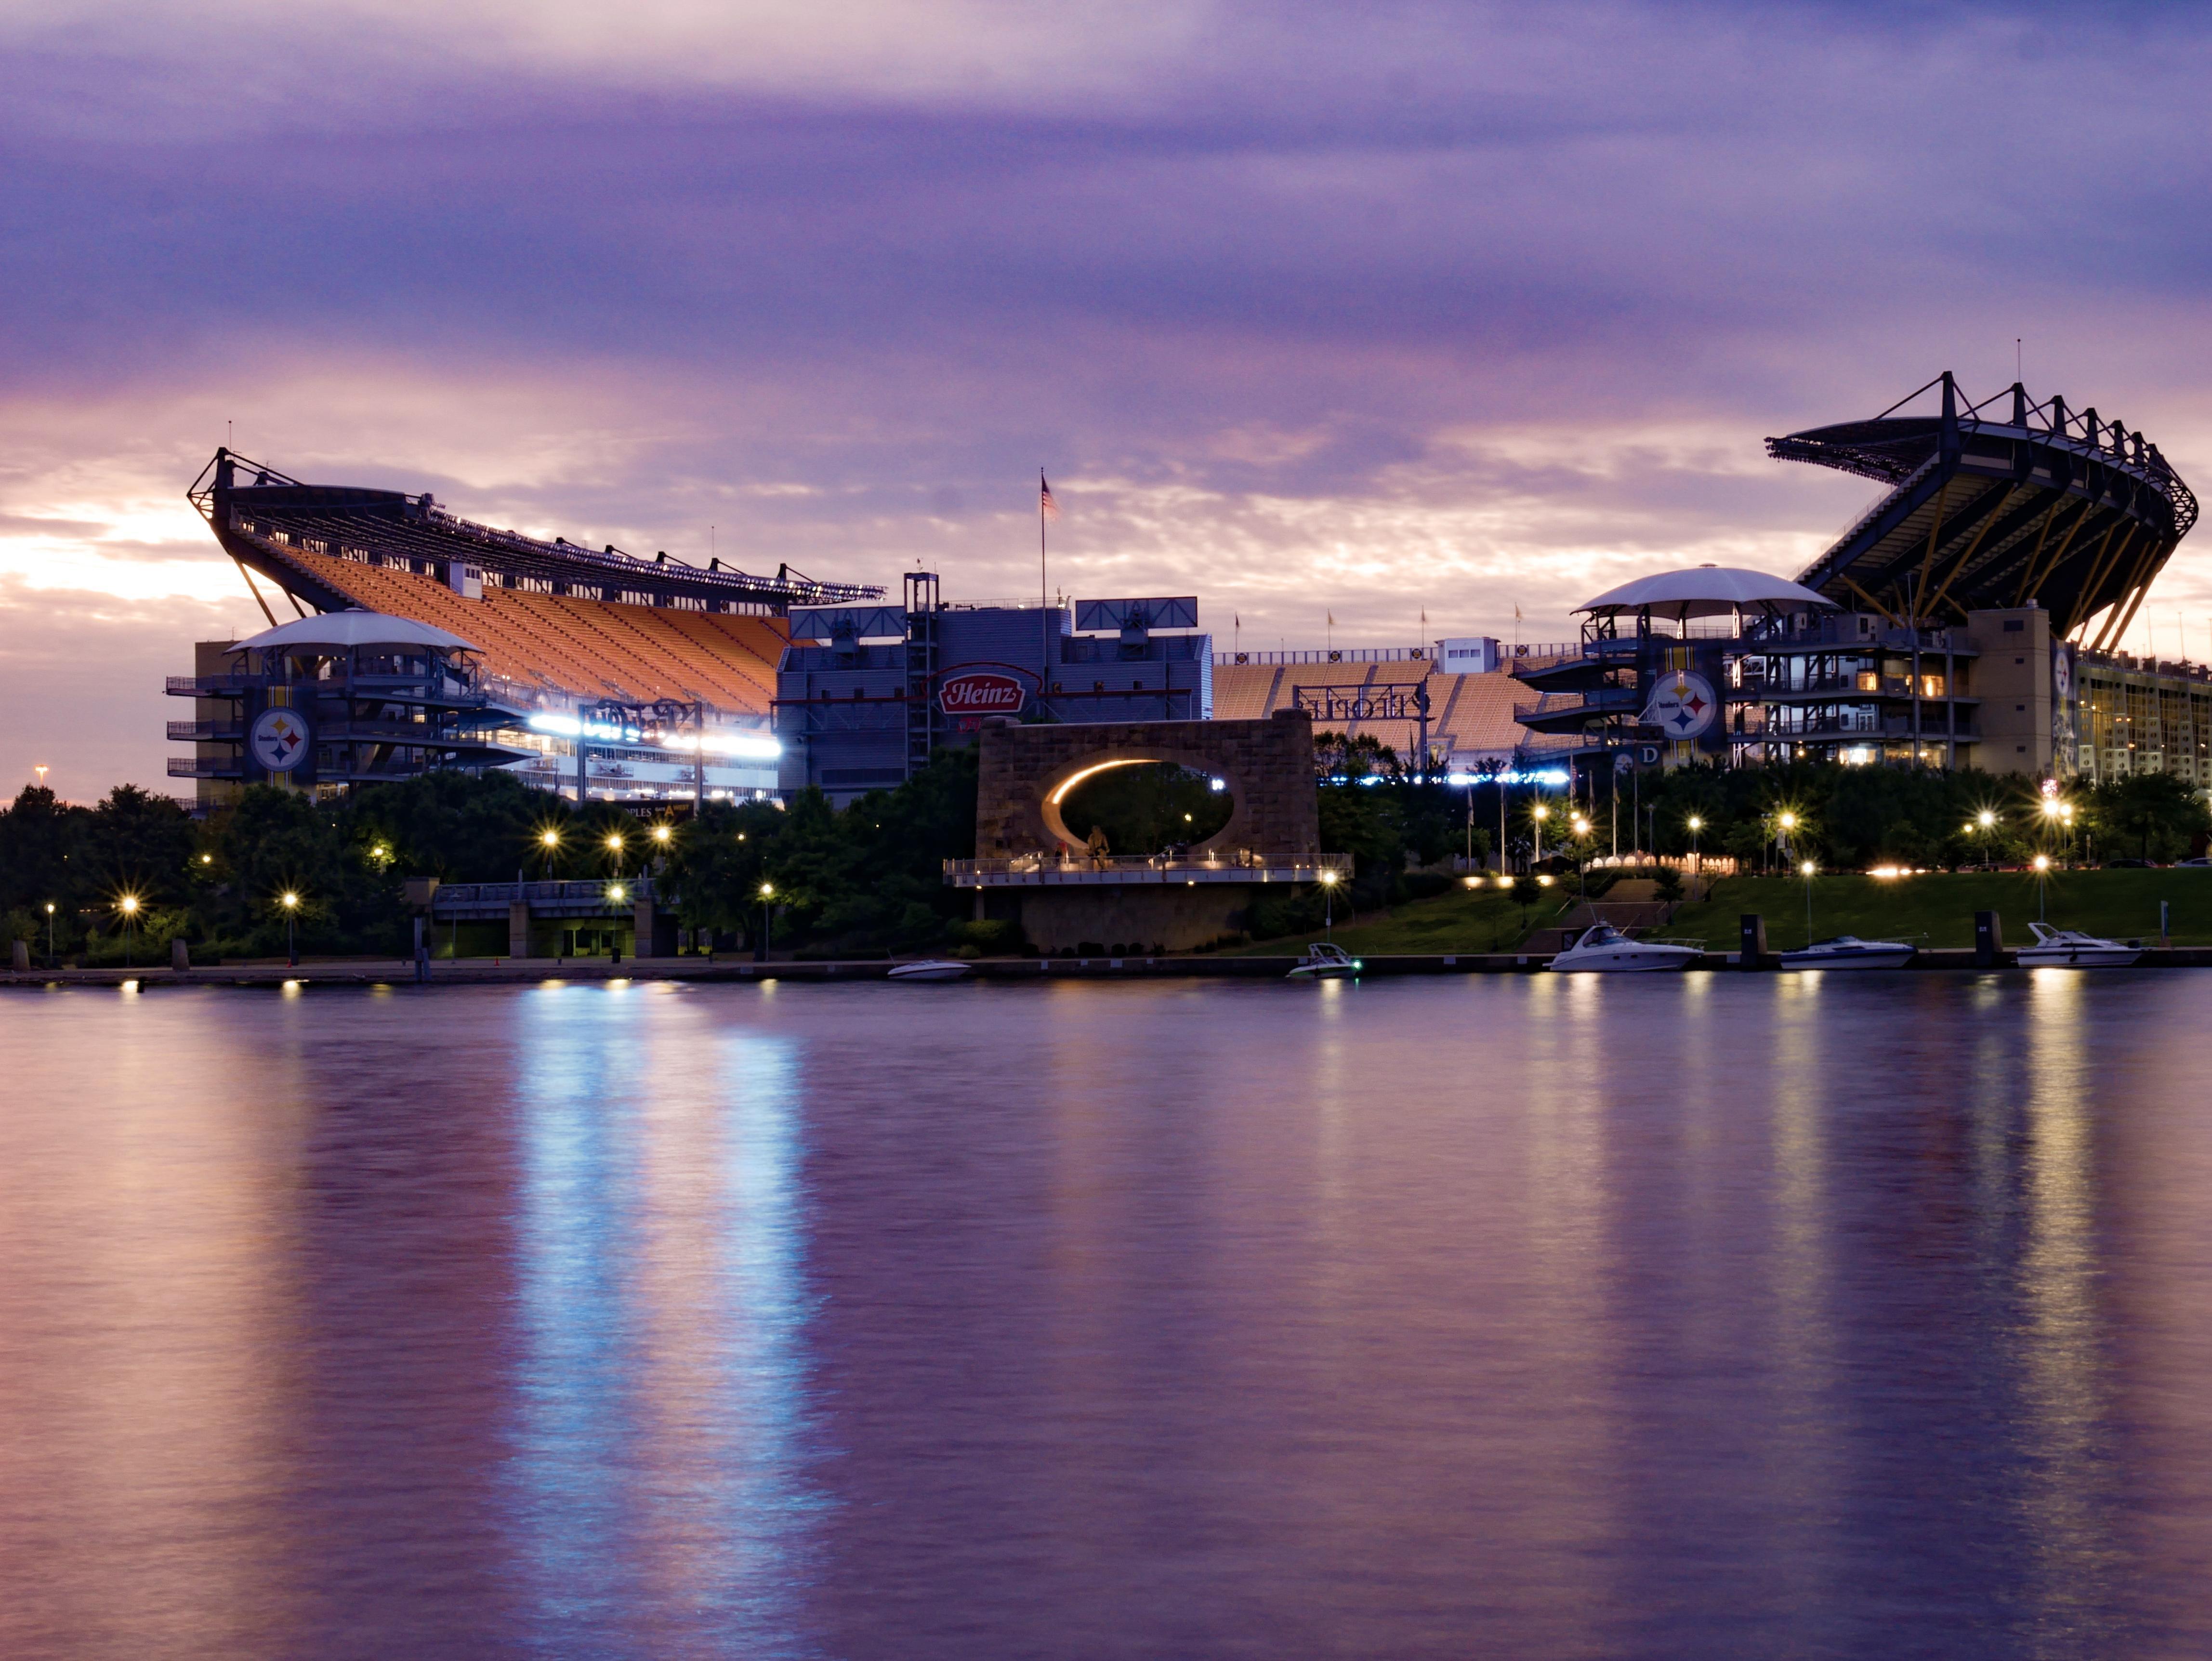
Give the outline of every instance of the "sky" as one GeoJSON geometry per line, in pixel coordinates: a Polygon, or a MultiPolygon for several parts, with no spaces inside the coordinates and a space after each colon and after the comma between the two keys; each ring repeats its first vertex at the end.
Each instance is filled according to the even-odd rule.
{"type": "MultiPolygon", "coordinates": [[[[1709,560],[1795,575],[1877,493],[1868,481],[1765,458],[1765,436],[1876,412],[1947,368],[1978,398],[2014,379],[2144,431],[2201,493],[2212,484],[2210,7],[2192,5],[1054,3],[491,0],[61,3],[0,15],[0,789],[45,764],[64,795],[88,800],[123,780],[165,789],[162,675],[191,672],[191,642],[244,632],[259,614],[183,494],[219,443],[307,480],[426,490],[467,517],[582,542],[890,585],[921,562],[963,601],[1036,593],[1038,469],[1059,498],[1048,582],[1080,596],[1195,593],[1220,646],[1406,645],[1453,634],[1570,639],[1574,605],[1629,576],[1709,560]]],[[[2212,563],[2191,539],[2142,611],[2129,643],[2212,656],[2212,563]]]]}

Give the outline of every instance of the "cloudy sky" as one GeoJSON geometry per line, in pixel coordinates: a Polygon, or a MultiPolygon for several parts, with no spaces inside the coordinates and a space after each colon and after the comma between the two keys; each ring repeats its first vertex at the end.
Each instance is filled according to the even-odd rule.
{"type": "MultiPolygon", "coordinates": [[[[469,517],[599,543],[890,583],[922,560],[963,599],[1035,593],[1036,469],[1062,499],[1052,580],[1079,593],[1195,592],[1223,644],[1320,643],[1408,643],[1454,632],[1565,638],[1574,603],[1631,574],[1707,559],[1795,573],[1873,495],[1863,481],[1764,459],[1764,435],[1875,411],[1947,367],[1977,396],[2011,381],[2018,338],[2029,386],[2143,429],[2202,491],[2212,478],[2212,390],[2208,382],[2212,16],[2203,6],[1147,4],[520,0],[196,0],[191,4],[63,3],[0,14],[0,786],[44,762],[73,797],[162,775],[161,675],[189,671],[191,641],[245,629],[258,614],[182,495],[219,442],[311,480],[431,490],[469,517]]],[[[2186,543],[2136,626],[2135,642],[2212,654],[2212,569],[2186,543]]]]}

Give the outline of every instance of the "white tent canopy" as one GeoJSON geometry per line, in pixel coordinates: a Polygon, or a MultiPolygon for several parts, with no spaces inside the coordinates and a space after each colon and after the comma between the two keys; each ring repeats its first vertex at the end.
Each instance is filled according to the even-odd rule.
{"type": "Polygon", "coordinates": [[[1814,590],[1772,575],[1747,569],[1705,565],[1637,579],[1607,592],[1575,610],[1579,613],[1613,615],[1650,611],[1654,617],[1677,620],[1748,612],[1761,615],[1816,609],[1838,609],[1836,603],[1814,590]]]}
{"type": "Polygon", "coordinates": [[[232,647],[230,651],[290,651],[313,654],[317,649],[338,650],[380,646],[428,648],[475,651],[481,649],[443,630],[400,617],[361,610],[349,610],[299,619],[262,632],[232,647]]]}

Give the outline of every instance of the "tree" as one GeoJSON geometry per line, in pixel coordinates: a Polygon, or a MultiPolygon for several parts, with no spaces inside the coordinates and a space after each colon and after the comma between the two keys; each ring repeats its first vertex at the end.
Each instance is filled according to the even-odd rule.
{"type": "Polygon", "coordinates": [[[519,870],[533,878],[543,874],[548,863],[540,836],[549,828],[562,835],[553,864],[556,876],[583,871],[588,856],[567,833],[573,810],[559,795],[537,788],[511,773],[494,770],[477,778],[458,771],[432,771],[409,779],[368,786],[348,800],[346,817],[353,838],[365,846],[385,845],[394,867],[408,874],[461,882],[512,881],[519,870]]]}
{"type": "Polygon", "coordinates": [[[2097,826],[2142,860],[2176,858],[2212,824],[2203,794],[2179,776],[2161,772],[2136,774],[2099,784],[2091,794],[2097,826]]]}

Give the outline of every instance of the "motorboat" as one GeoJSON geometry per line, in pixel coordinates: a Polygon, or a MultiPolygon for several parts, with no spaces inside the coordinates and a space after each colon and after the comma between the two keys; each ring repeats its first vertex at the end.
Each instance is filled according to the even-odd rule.
{"type": "Polygon", "coordinates": [[[1303,958],[1287,974],[1287,978],[1307,980],[1341,979],[1358,976],[1363,966],[1361,961],[1332,943],[1315,942],[1309,945],[1303,958]]]}
{"type": "Polygon", "coordinates": [[[2098,937],[2078,931],[2055,929],[2038,921],[2028,924],[2036,943],[2018,951],[2017,962],[2021,967],[2087,968],[2095,967],[2127,967],[2137,962],[2144,949],[2140,940],[2123,942],[2098,937]]]}
{"type": "Polygon", "coordinates": [[[1815,942],[1798,950],[1779,952],[1779,963],[1784,970],[1845,969],[1893,969],[1904,967],[1917,956],[1917,946],[1908,941],[1863,940],[1853,935],[1845,934],[1815,942]]]}
{"type": "Polygon", "coordinates": [[[1647,972],[1683,970],[1704,955],[1701,945],[1632,939],[1611,925],[1601,922],[1585,930],[1574,943],[1553,956],[1547,967],[1559,972],[1647,972]]]}
{"type": "Polygon", "coordinates": [[[969,977],[973,971],[973,966],[967,962],[951,959],[926,959],[894,964],[887,974],[890,980],[915,982],[951,982],[969,977]]]}

